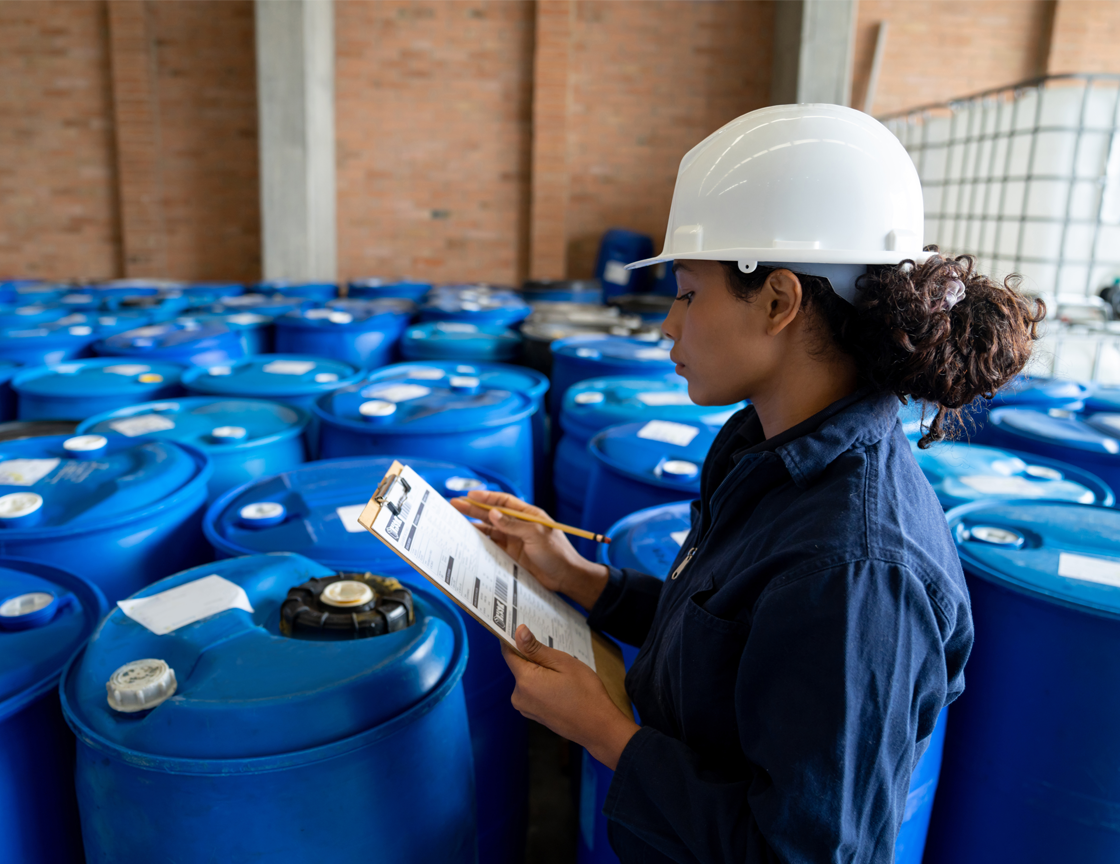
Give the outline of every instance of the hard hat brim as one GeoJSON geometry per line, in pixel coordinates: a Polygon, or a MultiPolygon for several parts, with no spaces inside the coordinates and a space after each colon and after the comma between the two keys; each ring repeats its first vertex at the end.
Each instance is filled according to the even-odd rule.
{"type": "Polygon", "coordinates": [[[886,251],[871,253],[864,250],[845,250],[756,248],[752,249],[726,249],[661,255],[653,258],[641,260],[625,265],[625,270],[633,270],[676,260],[702,260],[751,262],[755,264],[771,262],[881,265],[897,264],[909,260],[921,265],[936,253],[921,251],[886,251]]]}

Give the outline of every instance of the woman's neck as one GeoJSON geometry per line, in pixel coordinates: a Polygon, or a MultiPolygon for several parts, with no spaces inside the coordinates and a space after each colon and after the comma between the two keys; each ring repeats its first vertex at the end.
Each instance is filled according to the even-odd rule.
{"type": "Polygon", "coordinates": [[[774,375],[761,392],[752,394],[751,401],[756,410],[766,438],[772,438],[823,410],[836,401],[854,393],[859,386],[857,365],[853,359],[837,351],[837,355],[819,359],[804,355],[786,364],[774,375]]]}

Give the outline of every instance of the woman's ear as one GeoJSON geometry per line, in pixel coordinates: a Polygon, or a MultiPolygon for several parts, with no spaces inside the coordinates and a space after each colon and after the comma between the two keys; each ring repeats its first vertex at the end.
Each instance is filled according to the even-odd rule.
{"type": "Polygon", "coordinates": [[[766,311],[767,319],[766,335],[775,336],[784,330],[796,317],[802,302],[802,286],[797,275],[786,269],[777,269],[768,276],[761,290],[759,301],[766,311]]]}

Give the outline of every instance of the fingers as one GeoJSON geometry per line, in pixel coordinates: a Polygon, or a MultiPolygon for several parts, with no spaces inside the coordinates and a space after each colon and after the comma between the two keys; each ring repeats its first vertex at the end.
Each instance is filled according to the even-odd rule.
{"type": "Polygon", "coordinates": [[[509,493],[485,490],[471,490],[468,494],[468,498],[492,505],[523,512],[543,518],[550,519],[549,515],[542,509],[519,499],[509,493]]]}
{"type": "Polygon", "coordinates": [[[568,665],[573,658],[568,654],[547,646],[538,640],[526,625],[520,624],[515,634],[515,640],[518,649],[527,660],[539,666],[558,671],[568,665]]]}

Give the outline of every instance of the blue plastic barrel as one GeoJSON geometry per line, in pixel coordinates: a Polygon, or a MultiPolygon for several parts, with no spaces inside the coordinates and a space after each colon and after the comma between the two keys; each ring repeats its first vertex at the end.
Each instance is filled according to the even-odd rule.
{"type": "Polygon", "coordinates": [[[611,376],[649,377],[675,372],[675,364],[668,356],[673,343],[667,341],[653,342],[618,336],[575,336],[554,341],[551,345],[552,361],[552,389],[550,395],[550,409],[554,442],[558,438],[560,427],[560,411],[567,389],[582,380],[611,376]]]}
{"type": "Polygon", "coordinates": [[[275,343],[275,317],[257,312],[239,311],[235,312],[229,311],[217,312],[206,310],[191,311],[176,319],[179,324],[193,321],[202,324],[210,322],[219,322],[236,332],[241,343],[244,356],[249,356],[266,353],[272,353],[275,343]]]}
{"type": "Polygon", "coordinates": [[[25,305],[12,305],[0,308],[0,328],[25,328],[43,324],[49,324],[65,318],[74,313],[70,308],[60,305],[48,305],[29,304],[25,305]]]}
{"type": "MultiPolygon", "coordinates": [[[[397,578],[410,585],[423,584],[423,578],[358,524],[355,519],[392,463],[392,456],[318,461],[275,477],[266,478],[231,491],[210,508],[203,527],[219,557],[291,550],[333,568],[368,571],[397,578]]],[[[464,616],[471,657],[463,680],[475,757],[476,784],[478,789],[480,862],[519,862],[524,840],[527,793],[527,729],[523,718],[511,708],[509,697],[515,683],[501,655],[499,641],[469,616],[464,616]]],[[[464,495],[472,489],[486,489],[520,495],[519,490],[497,474],[450,463],[408,458],[406,462],[447,498],[464,495]]]]}
{"type": "Polygon", "coordinates": [[[1103,412],[1120,413],[1120,385],[1108,385],[1095,383],[1088,386],[1090,390],[1083,400],[1084,410],[1089,413],[1103,412]]]}
{"type": "Polygon", "coordinates": [[[76,361],[27,369],[12,379],[12,387],[19,396],[19,420],[83,420],[93,415],[142,402],[179,396],[184,392],[180,380],[185,367],[167,362],[143,363],[122,362],[117,357],[76,361]]]}
{"type": "Polygon", "coordinates": [[[103,595],[96,587],[80,577],[48,565],[19,559],[0,558],[0,762],[5,768],[0,774],[0,859],[21,864],[53,864],[83,860],[77,804],[73,788],[74,740],[64,723],[58,700],[58,680],[64,665],[80,649],[108,608],[103,595]]]}
{"type": "Polygon", "coordinates": [[[146,326],[153,323],[153,319],[150,313],[144,310],[128,309],[121,309],[107,312],[87,313],[88,323],[95,327],[98,337],[103,339],[113,335],[146,326]]]}
{"type": "Polygon", "coordinates": [[[509,289],[498,289],[483,285],[438,286],[430,292],[420,310],[422,321],[456,321],[481,325],[515,326],[530,315],[533,310],[519,293],[509,289]]]}
{"type": "MultiPolygon", "coordinates": [[[[627,515],[649,507],[699,496],[701,470],[709,449],[719,431],[717,427],[698,422],[686,423],[671,421],[651,420],[644,423],[625,424],[608,428],[594,436],[587,446],[594,461],[585,492],[582,528],[604,534],[612,524],[627,515]]],[[[587,558],[596,555],[596,544],[581,539],[578,546],[587,558]]]]}
{"type": "Polygon", "coordinates": [[[217,302],[225,298],[244,295],[246,289],[244,284],[233,282],[194,282],[183,286],[181,290],[183,294],[189,298],[192,304],[198,304],[203,303],[207,304],[217,302]]]}
{"type": "Polygon", "coordinates": [[[245,355],[239,333],[219,321],[199,322],[188,321],[176,323],[160,323],[113,335],[96,343],[95,349],[100,356],[132,357],[144,362],[163,360],[190,365],[208,366],[231,362],[245,355]]]}
{"type": "Polygon", "coordinates": [[[55,303],[65,294],[71,290],[69,286],[32,279],[19,279],[15,280],[9,280],[3,284],[14,290],[15,298],[14,302],[21,305],[34,304],[48,304],[55,303]]]}
{"type": "MultiPolygon", "coordinates": [[[[598,546],[598,561],[612,567],[634,569],[664,579],[670,572],[691,532],[691,502],[683,501],[649,508],[627,516],[609,528],[612,544],[598,546]]],[[[947,708],[941,712],[924,753],[913,770],[903,821],[895,846],[895,863],[900,864],[921,864],[941,764],[946,726],[947,708]]],[[[618,860],[609,844],[606,819],[602,812],[613,772],[584,752],[580,793],[580,830],[578,840],[578,861],[582,864],[615,864],[618,860]]],[[[636,657],[639,649],[621,644],[627,669],[636,657]]]]}
{"type": "Polygon", "coordinates": [[[400,353],[404,360],[458,360],[464,362],[499,362],[513,360],[519,355],[522,341],[519,333],[503,325],[488,325],[457,321],[439,321],[417,324],[406,329],[401,340],[400,353]]]}
{"type": "Polygon", "coordinates": [[[95,324],[85,323],[61,324],[57,322],[30,327],[0,329],[0,359],[17,362],[27,366],[50,365],[68,360],[90,356],[92,344],[101,336],[95,324]]]}
{"type": "Polygon", "coordinates": [[[304,282],[276,280],[258,282],[254,287],[254,291],[262,294],[310,300],[317,302],[325,302],[336,298],[338,294],[338,287],[335,283],[321,282],[304,282]]]}
{"type": "Polygon", "coordinates": [[[970,502],[996,497],[1059,500],[1110,507],[1116,501],[1113,491],[1099,478],[1072,465],[1036,455],[954,442],[940,442],[925,450],[920,450],[912,442],[912,451],[919,466],[931,484],[943,508],[947,510],[970,502]]]}
{"type": "Polygon", "coordinates": [[[225,314],[241,312],[250,312],[273,317],[277,317],[293,310],[310,306],[314,302],[303,298],[282,296],[277,294],[269,295],[254,293],[248,293],[241,295],[224,297],[211,305],[204,307],[207,311],[225,314]]]}
{"type": "Polygon", "coordinates": [[[279,554],[226,560],[176,574],[137,594],[135,601],[177,589],[209,601],[207,610],[193,613],[184,601],[162,601],[172,620],[156,632],[116,608],[64,672],[60,691],[65,717],[77,736],[76,785],[87,859],[92,864],[137,864],[178,857],[185,861],[226,860],[469,862],[476,861],[472,759],[461,680],[468,652],[462,623],[451,604],[436,592],[368,578],[365,573],[341,574],[300,556],[279,554]]]}
{"type": "Polygon", "coordinates": [[[989,416],[986,438],[992,446],[1031,453],[1047,458],[1059,460],[1096,475],[1114,490],[1120,489],[1120,424],[1114,426],[1108,420],[1118,415],[1101,413],[1084,417],[1058,409],[1047,411],[1029,409],[1007,408],[994,410],[989,416]]]}
{"type": "Polygon", "coordinates": [[[399,299],[338,301],[325,306],[317,306],[290,312],[276,319],[276,349],[278,353],[303,354],[336,359],[360,368],[374,368],[393,361],[400,338],[415,310],[414,303],[399,299]]]}
{"type": "Polygon", "coordinates": [[[6,422],[15,419],[17,412],[17,400],[15,392],[11,387],[11,379],[19,372],[22,367],[20,363],[12,360],[0,359],[0,422],[6,422]]]}
{"type": "MultiPolygon", "coordinates": [[[[1079,410],[1091,391],[1090,385],[1066,379],[1038,378],[1019,376],[998,392],[992,400],[977,399],[966,408],[964,413],[968,420],[970,442],[999,447],[988,427],[988,418],[992,411],[1004,408],[1022,408],[1046,411],[1052,409],[1079,410]]],[[[931,410],[929,420],[934,415],[931,410]]]]}
{"type": "Polygon", "coordinates": [[[444,380],[413,381],[377,381],[346,386],[320,398],[313,409],[320,421],[320,453],[323,458],[363,455],[403,455],[450,461],[490,470],[508,478],[530,497],[534,496],[534,447],[531,421],[538,402],[527,394],[492,385],[473,375],[453,375],[444,380]]]}
{"type": "Polygon", "coordinates": [[[0,553],[41,561],[79,573],[98,586],[111,603],[176,570],[209,560],[201,528],[210,468],[204,453],[167,441],[137,441],[121,436],[53,435],[0,442],[0,553]]]}
{"type": "Polygon", "coordinates": [[[229,365],[212,366],[208,368],[194,367],[184,375],[183,383],[190,394],[265,399],[298,407],[308,412],[309,421],[305,436],[312,456],[318,455],[319,423],[312,411],[315,401],[325,393],[360,380],[360,372],[349,364],[336,360],[299,355],[264,354],[244,358],[229,365]]]}
{"type": "Polygon", "coordinates": [[[521,290],[525,300],[531,304],[544,302],[549,303],[601,304],[603,300],[603,286],[597,279],[578,279],[574,280],[532,280],[525,282],[521,290]]]}
{"type": "Polygon", "coordinates": [[[377,278],[351,280],[348,285],[348,297],[360,299],[371,299],[394,298],[405,299],[420,304],[432,287],[430,283],[404,279],[400,280],[388,280],[377,278]]]}
{"type": "Polygon", "coordinates": [[[177,399],[138,404],[89,417],[78,426],[79,434],[114,438],[167,440],[189,445],[205,453],[211,462],[213,470],[209,480],[209,497],[213,500],[229,489],[254,479],[291,469],[307,459],[304,435],[310,416],[304,409],[265,400],[215,397],[185,397],[177,399]]]}
{"type": "Polygon", "coordinates": [[[594,274],[602,283],[606,300],[618,294],[641,293],[649,288],[649,275],[645,269],[629,271],[624,267],[635,261],[653,257],[653,240],[647,235],[623,228],[613,228],[604,233],[598,252],[594,274]]]}
{"type": "Polygon", "coordinates": [[[966,691],[955,704],[946,742],[941,787],[930,830],[926,861],[935,864],[978,864],[996,861],[1110,864],[1120,858],[1120,835],[1114,814],[1120,811],[1120,691],[1115,685],[1120,673],[1120,511],[1060,502],[1005,500],[968,504],[947,513],[968,582],[976,639],[968,662],[966,691]]]}
{"type": "Polygon", "coordinates": [[[589,379],[570,387],[564,397],[560,418],[563,436],[556,445],[554,457],[554,483],[556,494],[555,518],[561,523],[576,525],[582,524],[584,499],[593,464],[587,445],[592,437],[604,428],[625,423],[657,419],[681,422],[698,422],[720,426],[746,403],[729,406],[697,406],[689,399],[687,381],[674,374],[655,377],[618,376],[589,379]]]}

